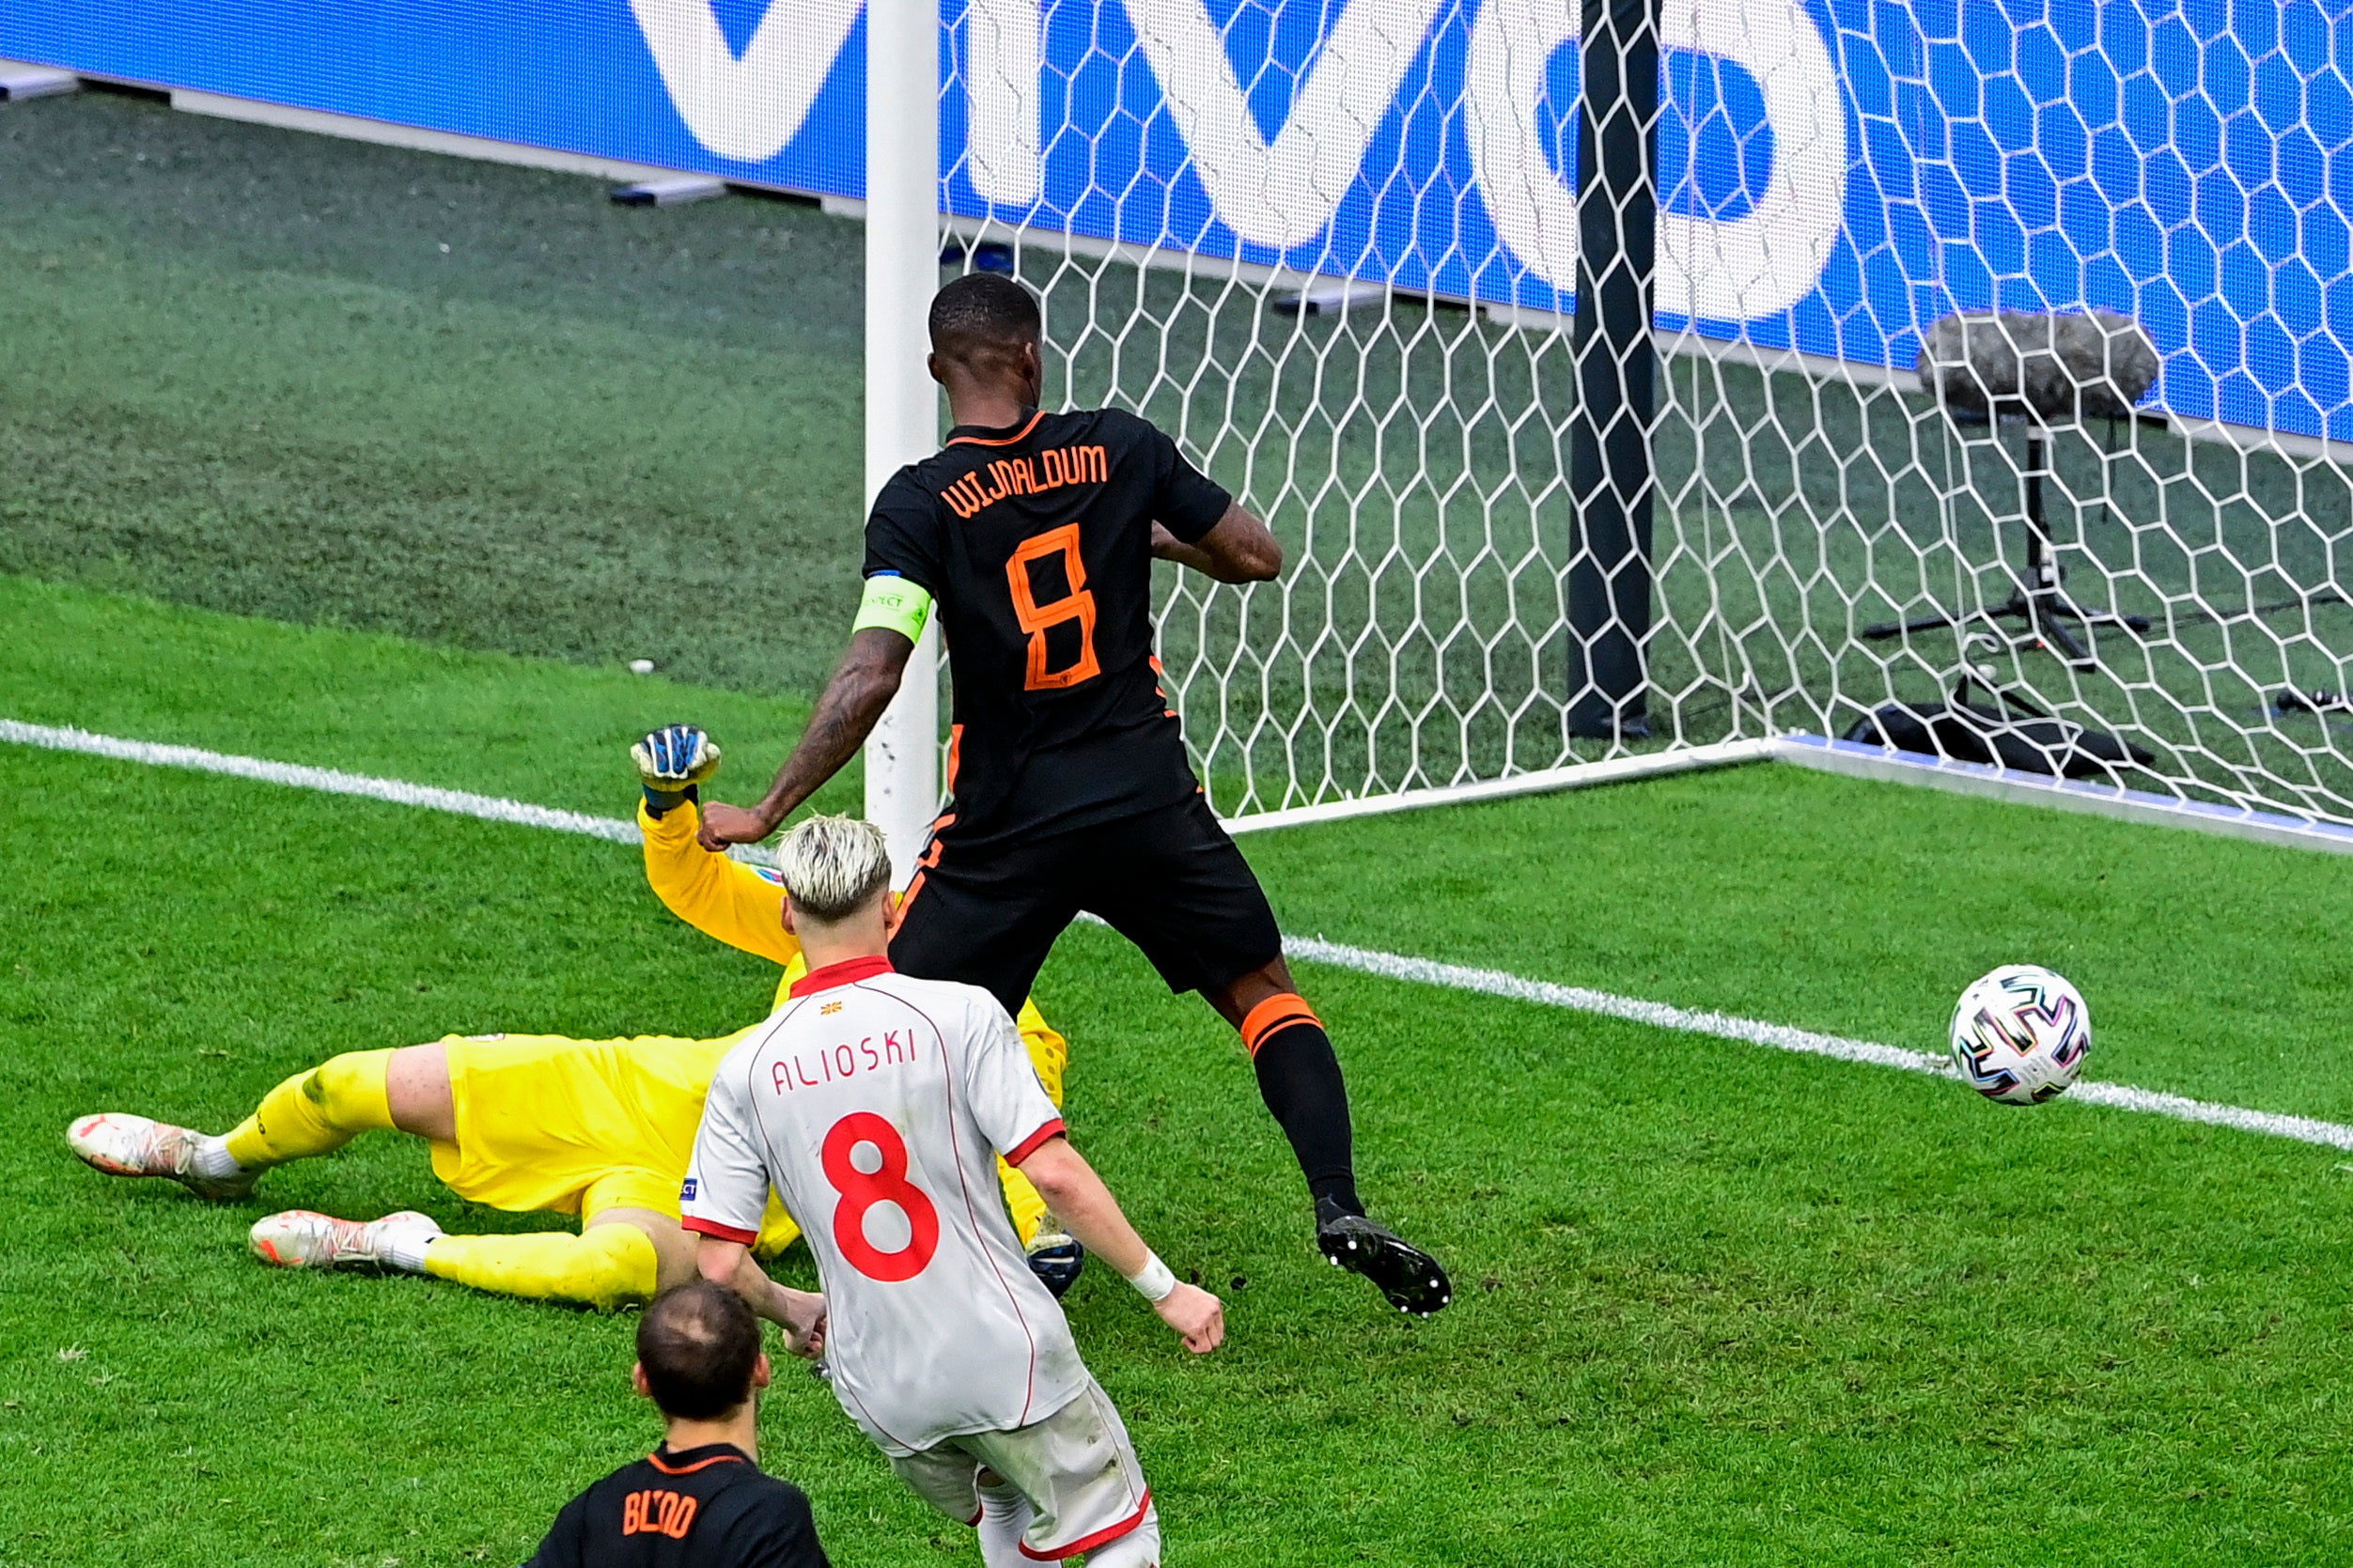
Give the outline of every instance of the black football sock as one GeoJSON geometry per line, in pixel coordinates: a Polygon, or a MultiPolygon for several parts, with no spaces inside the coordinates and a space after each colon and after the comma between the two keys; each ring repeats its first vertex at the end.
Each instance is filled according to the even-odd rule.
{"type": "Polygon", "coordinates": [[[1351,1124],[1344,1079],[1328,1033],[1301,999],[1287,995],[1261,1004],[1245,1022],[1244,1042],[1250,1048],[1264,1100],[1288,1138],[1315,1202],[1319,1220],[1332,1211],[1355,1215],[1364,1213],[1353,1181],[1351,1124]],[[1291,1005],[1270,1016],[1281,1002],[1291,1005]]]}

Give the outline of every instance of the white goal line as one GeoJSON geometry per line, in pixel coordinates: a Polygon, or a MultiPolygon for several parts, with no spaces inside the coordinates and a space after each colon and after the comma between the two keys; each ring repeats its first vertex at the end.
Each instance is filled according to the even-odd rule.
{"type": "MultiPolygon", "coordinates": [[[[1474,968],[1286,935],[1288,956],[1396,981],[1427,985],[1810,1055],[1943,1077],[1956,1077],[1949,1060],[1934,1054],[1474,968]]],[[[635,822],[534,805],[506,799],[319,768],[0,718],[0,742],[219,774],[631,844],[643,841],[635,822]]],[[[2209,1102],[2104,1081],[2080,1081],[2065,1098],[2353,1152],[2353,1126],[2209,1102]]]]}
{"type": "MultiPolygon", "coordinates": [[[[1597,1015],[1650,1026],[1845,1061],[1956,1079],[1957,1072],[1948,1057],[1706,1011],[1694,1010],[1486,970],[1352,947],[1319,939],[1285,936],[1288,955],[1375,975],[1597,1015]]],[[[2220,1104],[2110,1082],[2084,1080],[2074,1085],[2065,1099],[2231,1128],[2353,1151],[2353,1126],[2220,1104]]]]}

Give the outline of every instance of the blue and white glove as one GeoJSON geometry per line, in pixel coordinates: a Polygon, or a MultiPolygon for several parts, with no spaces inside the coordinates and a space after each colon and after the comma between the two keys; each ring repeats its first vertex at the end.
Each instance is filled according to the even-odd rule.
{"type": "Polygon", "coordinates": [[[674,723],[647,734],[631,749],[649,813],[657,819],[682,801],[698,799],[697,786],[716,773],[722,759],[721,749],[698,726],[674,723]]]}

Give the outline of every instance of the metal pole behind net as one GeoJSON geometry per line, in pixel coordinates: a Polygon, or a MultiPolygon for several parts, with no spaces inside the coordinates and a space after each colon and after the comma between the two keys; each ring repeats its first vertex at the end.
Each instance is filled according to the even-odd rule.
{"type": "Polygon", "coordinates": [[[1644,654],[1652,619],[1652,467],[1656,354],[1652,337],[1656,215],[1651,147],[1660,97],[1655,0],[1583,0],[1577,172],[1579,244],[1573,336],[1579,401],[1572,428],[1571,480],[1580,535],[1569,570],[1569,733],[1578,737],[1626,739],[1648,735],[1644,654]]]}
{"type": "MultiPolygon", "coordinates": [[[[868,505],[899,467],[933,454],[940,439],[938,390],[927,372],[927,313],[938,282],[940,23],[938,0],[871,0],[867,8],[866,181],[865,362],[865,489],[868,505]]],[[[865,746],[865,815],[883,829],[890,846],[896,886],[907,885],[940,802],[938,680],[940,640],[935,619],[913,652],[899,691],[865,746]]]]}

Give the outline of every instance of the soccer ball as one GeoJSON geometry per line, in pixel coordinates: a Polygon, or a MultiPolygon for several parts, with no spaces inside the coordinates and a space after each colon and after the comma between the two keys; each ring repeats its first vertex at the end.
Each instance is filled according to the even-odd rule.
{"type": "Polygon", "coordinates": [[[2038,1104],[2064,1093],[2077,1079],[2091,1044],[2091,1024],[2085,1001],[2068,981],[2049,970],[2030,965],[2009,965],[1994,970],[1968,986],[1956,1005],[1950,1030],[1951,1054],[1963,1079],[1987,1097],[2004,1104],[2038,1104]]]}

